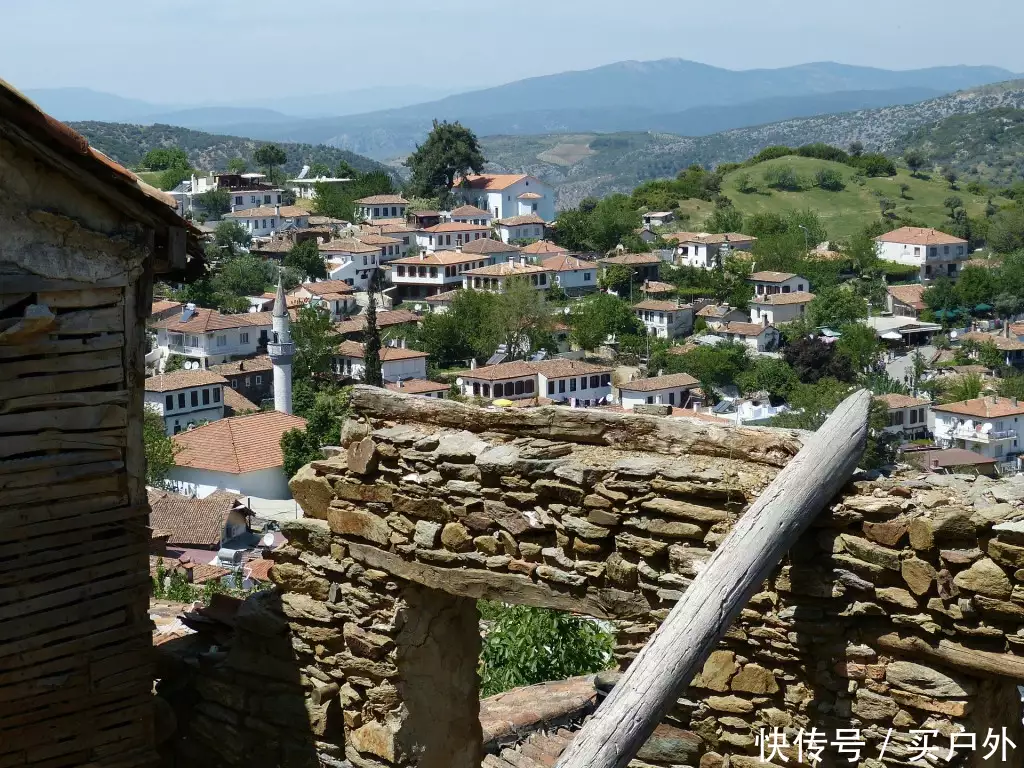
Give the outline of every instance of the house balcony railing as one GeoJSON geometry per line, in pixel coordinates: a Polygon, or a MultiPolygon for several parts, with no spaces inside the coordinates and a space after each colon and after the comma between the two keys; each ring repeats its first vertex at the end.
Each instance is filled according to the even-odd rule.
{"type": "Polygon", "coordinates": [[[963,428],[959,428],[952,431],[951,436],[957,439],[961,439],[981,443],[989,443],[1004,440],[1016,439],[1017,435],[1015,430],[992,431],[984,432],[979,430],[963,428]]]}
{"type": "Polygon", "coordinates": [[[1020,470],[1019,460],[1015,458],[1015,459],[1008,461],[1000,462],[996,464],[996,471],[1001,476],[1016,475],[1020,470]]]}
{"type": "Polygon", "coordinates": [[[204,357],[208,354],[205,348],[178,344],[169,344],[167,348],[169,352],[187,356],[200,357],[204,357]]]}

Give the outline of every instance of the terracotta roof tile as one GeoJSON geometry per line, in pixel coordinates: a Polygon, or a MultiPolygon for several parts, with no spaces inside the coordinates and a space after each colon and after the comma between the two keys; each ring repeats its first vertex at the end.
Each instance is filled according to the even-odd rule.
{"type": "MultiPolygon", "coordinates": [[[[381,347],[380,356],[382,362],[429,357],[427,353],[405,348],[387,347],[381,347]]],[[[337,345],[336,355],[362,359],[365,353],[365,344],[350,340],[346,340],[337,345]]]]}
{"type": "Polygon", "coordinates": [[[175,455],[175,464],[179,466],[238,474],[283,466],[283,457],[280,445],[281,435],[292,429],[305,429],[306,420],[299,417],[274,411],[227,418],[174,435],[171,439],[182,449],[175,455]]]}
{"type": "Polygon", "coordinates": [[[353,292],[353,288],[345,282],[341,280],[323,280],[321,281],[303,283],[301,287],[315,296],[323,296],[326,294],[349,294],[353,292]]]}
{"type": "Polygon", "coordinates": [[[274,561],[266,558],[255,558],[244,563],[244,570],[248,577],[256,581],[269,581],[269,570],[274,566],[274,561]]]}
{"type": "Polygon", "coordinates": [[[152,529],[169,532],[168,544],[175,546],[206,548],[219,547],[227,517],[239,500],[239,495],[225,491],[217,491],[201,499],[153,489],[146,489],[151,510],[149,524],[152,529]]]}
{"type": "Polygon", "coordinates": [[[549,378],[562,378],[576,375],[609,374],[613,371],[611,367],[596,365],[582,361],[553,359],[535,362],[525,361],[514,361],[480,368],[464,373],[463,378],[487,380],[497,380],[511,378],[529,377],[539,373],[549,378]]]}
{"type": "Polygon", "coordinates": [[[656,294],[675,292],[676,286],[672,284],[658,281],[646,280],[641,287],[642,292],[656,294]]]}
{"type": "Polygon", "coordinates": [[[152,324],[155,328],[164,328],[170,331],[188,333],[206,333],[218,330],[241,328],[249,326],[272,327],[272,317],[270,312],[223,314],[215,310],[198,307],[188,321],[182,322],[180,314],[160,320],[152,324]]]}
{"type": "Polygon", "coordinates": [[[208,370],[225,376],[234,374],[254,372],[255,371],[267,371],[272,370],[272,363],[268,355],[261,355],[253,357],[209,366],[208,370]]]}
{"type": "Polygon", "coordinates": [[[776,271],[759,271],[749,275],[747,279],[753,282],[780,283],[784,282],[796,277],[796,274],[776,271]]]}
{"type": "Polygon", "coordinates": [[[758,238],[738,233],[713,233],[677,232],[662,235],[664,239],[681,243],[715,244],[732,243],[744,243],[755,242],[758,238]]]}
{"type": "Polygon", "coordinates": [[[410,394],[419,394],[448,391],[451,387],[447,384],[420,379],[410,379],[401,382],[401,386],[397,383],[386,383],[385,387],[390,390],[410,394]]]}
{"type": "Polygon", "coordinates": [[[526,192],[519,195],[517,199],[532,200],[538,199],[542,199],[544,196],[534,192],[526,192]]]}
{"type": "Polygon", "coordinates": [[[498,220],[496,224],[507,227],[527,225],[537,225],[546,226],[545,220],[535,214],[531,214],[521,215],[498,220]]]}
{"type": "Polygon", "coordinates": [[[505,254],[510,253],[527,252],[527,249],[511,244],[507,244],[495,239],[487,238],[482,238],[462,245],[462,252],[464,253],[481,255],[499,253],[505,254]]]}
{"type": "Polygon", "coordinates": [[[404,265],[444,266],[456,264],[479,261],[482,254],[475,254],[462,251],[438,251],[431,253],[423,253],[392,260],[387,265],[404,265]]]}
{"type": "Polygon", "coordinates": [[[296,205],[287,206],[283,204],[279,210],[274,207],[261,207],[231,212],[224,214],[222,218],[268,218],[272,217],[279,218],[296,218],[308,216],[308,212],[303,208],[296,205]]]}
{"type": "Polygon", "coordinates": [[[399,195],[375,195],[355,200],[356,203],[363,205],[408,205],[408,201],[399,195]]]}
{"type": "MultiPolygon", "coordinates": [[[[409,310],[401,309],[396,309],[388,311],[377,312],[377,324],[379,329],[409,323],[418,323],[421,319],[419,315],[409,310]]],[[[366,329],[366,315],[360,315],[335,324],[334,329],[336,333],[343,334],[360,332],[366,329]]]]}
{"type": "Polygon", "coordinates": [[[471,277],[478,276],[498,277],[530,274],[545,273],[549,271],[547,268],[537,265],[506,261],[474,269],[466,270],[463,274],[471,277]]]}
{"type": "Polygon", "coordinates": [[[631,309],[638,310],[669,312],[681,311],[687,309],[693,309],[688,305],[682,305],[678,304],[674,301],[648,299],[637,303],[631,309]]]}
{"type": "Polygon", "coordinates": [[[424,301],[428,303],[436,303],[438,304],[452,301],[459,293],[461,289],[456,289],[448,291],[442,292],[425,298],[424,301]]]}
{"type": "Polygon", "coordinates": [[[328,242],[318,244],[319,251],[324,252],[363,253],[379,253],[381,249],[377,246],[368,245],[355,238],[350,237],[344,238],[334,239],[328,242]]]}
{"type": "Polygon", "coordinates": [[[963,334],[959,337],[961,341],[967,340],[976,342],[980,344],[993,343],[1000,351],[1019,351],[1024,350],[1024,344],[1013,337],[1008,338],[1000,334],[992,334],[975,331],[963,334]]]}
{"type": "Polygon", "coordinates": [[[584,270],[594,270],[598,266],[593,262],[582,260],[567,253],[560,253],[545,259],[541,260],[540,265],[545,269],[556,272],[564,272],[584,270]]]}
{"type": "Polygon", "coordinates": [[[475,189],[492,190],[496,191],[505,189],[524,179],[529,178],[526,174],[471,174],[463,178],[455,180],[455,188],[459,187],[475,189]]]}
{"type": "Polygon", "coordinates": [[[923,310],[926,306],[923,301],[922,296],[926,289],[924,285],[916,284],[918,285],[895,285],[887,287],[887,292],[896,300],[913,308],[919,310],[923,310]]]}
{"type": "Polygon", "coordinates": [[[548,240],[538,240],[529,244],[522,249],[524,253],[531,255],[555,254],[564,253],[568,253],[568,250],[548,240]]]}
{"type": "Polygon", "coordinates": [[[182,305],[180,302],[168,300],[153,300],[151,308],[151,314],[155,315],[173,310],[179,310],[182,305]]]}
{"type": "Polygon", "coordinates": [[[231,387],[225,387],[223,391],[223,399],[225,407],[233,412],[227,415],[239,415],[247,412],[260,411],[260,406],[247,398],[231,387]]]}
{"type": "Polygon", "coordinates": [[[694,387],[699,385],[699,381],[687,373],[681,373],[635,380],[619,386],[620,391],[625,390],[643,392],[653,391],[662,389],[682,387],[694,387]]]}
{"type": "Polygon", "coordinates": [[[226,384],[227,380],[219,374],[209,370],[181,370],[146,378],[144,387],[146,392],[168,392],[188,388],[214,384],[226,384]]]}
{"type": "Polygon", "coordinates": [[[600,259],[602,264],[617,264],[630,266],[635,265],[644,265],[657,264],[662,261],[656,254],[650,253],[627,253],[600,259]]]}
{"type": "Polygon", "coordinates": [[[950,245],[955,244],[966,245],[967,241],[939,231],[932,228],[902,227],[875,238],[879,242],[886,242],[902,244],[930,246],[935,245],[950,245]]]}
{"type": "Polygon", "coordinates": [[[906,408],[924,406],[930,405],[930,400],[918,398],[896,393],[892,393],[877,396],[873,399],[885,403],[887,407],[891,409],[898,408],[906,408]]]}
{"type": "Polygon", "coordinates": [[[1024,404],[1015,404],[1012,399],[1004,397],[981,397],[974,399],[944,404],[937,404],[932,406],[934,411],[942,411],[985,420],[1010,416],[1024,415],[1024,404]]]}
{"type": "Polygon", "coordinates": [[[486,217],[491,218],[491,214],[487,211],[472,205],[463,205],[449,212],[452,217],[486,217]]]}
{"type": "Polygon", "coordinates": [[[815,294],[804,291],[794,291],[796,292],[783,293],[755,296],[750,302],[756,304],[774,306],[788,305],[809,303],[815,298],[815,294]]]}
{"type": "Polygon", "coordinates": [[[490,227],[486,225],[477,225],[469,223],[455,222],[445,222],[422,229],[421,231],[430,234],[457,232],[480,232],[485,231],[490,232],[490,227]]]}
{"type": "Polygon", "coordinates": [[[718,335],[729,334],[729,333],[747,336],[758,336],[768,328],[773,328],[773,326],[765,326],[755,323],[731,322],[723,324],[719,330],[715,332],[718,335]]]}
{"type": "Polygon", "coordinates": [[[402,240],[396,238],[383,235],[371,234],[357,234],[356,237],[359,241],[369,245],[381,245],[388,246],[401,244],[402,240]]]}

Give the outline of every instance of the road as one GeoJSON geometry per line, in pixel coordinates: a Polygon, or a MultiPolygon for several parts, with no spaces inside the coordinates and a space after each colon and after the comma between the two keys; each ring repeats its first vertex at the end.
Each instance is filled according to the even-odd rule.
{"type": "Polygon", "coordinates": [[[896,357],[886,362],[886,371],[890,377],[904,384],[913,371],[913,357],[914,351],[919,351],[926,363],[935,352],[935,347],[929,346],[924,346],[914,349],[908,354],[896,357]]]}

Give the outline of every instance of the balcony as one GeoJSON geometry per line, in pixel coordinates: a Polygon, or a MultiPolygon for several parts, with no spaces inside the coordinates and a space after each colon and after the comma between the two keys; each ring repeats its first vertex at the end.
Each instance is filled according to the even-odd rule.
{"type": "Polygon", "coordinates": [[[958,428],[950,432],[952,438],[986,444],[1007,440],[1012,440],[1017,438],[1017,434],[1015,430],[991,431],[985,432],[978,430],[967,428],[958,428]]]}
{"type": "Polygon", "coordinates": [[[168,352],[191,357],[204,357],[208,354],[205,348],[172,343],[167,346],[168,352]]]}

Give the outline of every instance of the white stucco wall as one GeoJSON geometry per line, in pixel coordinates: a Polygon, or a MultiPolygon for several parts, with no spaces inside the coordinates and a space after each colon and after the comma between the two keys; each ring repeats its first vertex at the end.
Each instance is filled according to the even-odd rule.
{"type": "Polygon", "coordinates": [[[283,467],[272,468],[241,474],[237,474],[185,467],[175,467],[168,473],[168,479],[175,484],[175,490],[181,493],[204,497],[218,489],[269,499],[292,499],[283,467]]]}

